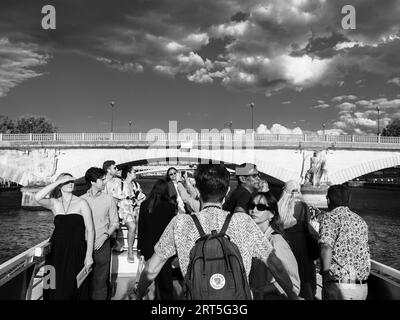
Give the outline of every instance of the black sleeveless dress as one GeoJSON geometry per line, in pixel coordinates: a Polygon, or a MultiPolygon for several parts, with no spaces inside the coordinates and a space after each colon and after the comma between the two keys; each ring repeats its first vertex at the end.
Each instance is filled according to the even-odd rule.
{"type": "Polygon", "coordinates": [[[51,252],[46,258],[46,264],[54,266],[56,274],[56,289],[43,289],[43,300],[87,300],[89,297],[87,277],[78,290],[76,277],[83,267],[86,254],[85,226],[83,217],[79,214],[60,214],[55,216],[54,220],[55,228],[50,240],[51,244],[51,252]]]}

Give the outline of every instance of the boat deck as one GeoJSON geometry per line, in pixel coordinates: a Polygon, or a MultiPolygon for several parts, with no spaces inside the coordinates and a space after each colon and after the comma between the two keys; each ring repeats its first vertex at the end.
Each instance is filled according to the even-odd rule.
{"type": "Polygon", "coordinates": [[[111,300],[130,300],[130,293],[132,293],[136,283],[136,276],[139,264],[139,260],[140,259],[136,258],[134,263],[129,263],[127,260],[127,250],[121,253],[113,252],[112,254],[110,283],[111,281],[111,300]]]}

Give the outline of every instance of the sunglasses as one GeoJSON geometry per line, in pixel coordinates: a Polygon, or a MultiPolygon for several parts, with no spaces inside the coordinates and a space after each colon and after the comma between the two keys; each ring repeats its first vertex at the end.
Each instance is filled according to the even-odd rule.
{"type": "Polygon", "coordinates": [[[260,204],[250,203],[248,206],[250,210],[254,210],[254,208],[257,208],[258,211],[272,211],[272,208],[264,204],[260,204]]]}
{"type": "Polygon", "coordinates": [[[247,177],[260,178],[260,174],[258,173],[256,174],[247,175],[249,176],[247,177]]]}
{"type": "Polygon", "coordinates": [[[177,172],[172,172],[174,173],[169,173],[169,176],[172,176],[177,174],[177,172]]]}

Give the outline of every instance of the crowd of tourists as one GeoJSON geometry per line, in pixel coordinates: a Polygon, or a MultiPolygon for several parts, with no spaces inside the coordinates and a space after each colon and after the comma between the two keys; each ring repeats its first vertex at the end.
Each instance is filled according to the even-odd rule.
{"type": "Polygon", "coordinates": [[[146,261],[138,283],[130,295],[131,300],[147,298],[160,300],[187,299],[245,299],[266,300],[297,299],[314,300],[317,295],[317,268],[322,277],[322,299],[335,300],[366,299],[368,291],[367,282],[370,270],[370,256],[368,244],[368,227],[363,219],[349,209],[350,193],[346,184],[329,186],[327,197],[328,210],[315,217],[312,208],[303,199],[298,181],[287,181],[279,195],[272,193],[266,180],[262,179],[255,165],[246,163],[235,168],[237,187],[230,191],[230,174],[224,165],[199,164],[191,178],[186,171],[169,168],[164,179],[158,179],[147,197],[136,180],[135,168],[130,165],[118,169],[114,160],[104,161],[102,168],[93,167],[86,170],[85,179],[89,189],[80,197],[73,195],[75,178],[66,173],[59,176],[56,181],[39,191],[35,197],[39,204],[53,211],[55,228],[50,241],[52,249],[45,261],[56,269],[56,288],[44,290],[44,299],[84,299],[103,300],[110,299],[110,269],[111,251],[124,251],[120,226],[125,225],[128,231],[127,258],[130,264],[141,256],[146,261]],[[78,287],[75,278],[84,267],[90,272],[88,278],[78,287]],[[137,247],[133,249],[137,237],[137,247]]]}

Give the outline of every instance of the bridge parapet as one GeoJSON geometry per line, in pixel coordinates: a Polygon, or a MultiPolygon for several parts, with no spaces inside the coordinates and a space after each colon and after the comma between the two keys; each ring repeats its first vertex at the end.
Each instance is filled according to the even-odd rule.
{"type": "Polygon", "coordinates": [[[400,137],[389,137],[368,135],[364,136],[360,135],[320,135],[304,134],[300,135],[286,134],[257,134],[259,133],[234,134],[223,132],[225,133],[75,133],[19,134],[0,134],[0,148],[47,147],[136,147],[163,147],[167,146],[172,147],[180,147],[186,143],[195,148],[204,147],[225,148],[223,149],[236,148],[250,149],[255,148],[283,147],[292,148],[306,148],[373,149],[379,149],[400,150],[400,137]]]}

